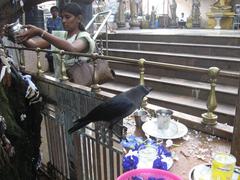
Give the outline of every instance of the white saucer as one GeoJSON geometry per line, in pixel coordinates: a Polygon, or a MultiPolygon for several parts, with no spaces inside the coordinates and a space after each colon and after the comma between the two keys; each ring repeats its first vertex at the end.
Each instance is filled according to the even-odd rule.
{"type": "MultiPolygon", "coordinates": [[[[202,164],[198,165],[192,168],[189,174],[189,180],[211,180],[211,165],[209,164],[202,164]]],[[[238,171],[239,171],[239,167],[236,166],[235,169],[234,173],[232,177],[232,180],[237,180],[239,176],[240,175],[238,171]]]]}
{"type": "Polygon", "coordinates": [[[188,129],[184,124],[174,121],[176,120],[171,120],[168,129],[159,129],[157,125],[157,119],[155,118],[151,119],[153,120],[148,121],[142,125],[142,128],[144,132],[150,136],[161,139],[175,139],[180,138],[187,134],[188,130],[188,129]]]}

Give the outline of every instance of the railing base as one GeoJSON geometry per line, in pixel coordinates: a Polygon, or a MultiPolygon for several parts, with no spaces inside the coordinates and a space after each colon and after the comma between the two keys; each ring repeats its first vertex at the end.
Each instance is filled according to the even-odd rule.
{"type": "Polygon", "coordinates": [[[210,115],[207,111],[207,113],[204,113],[201,115],[203,119],[202,122],[203,124],[208,125],[216,125],[217,124],[217,120],[218,116],[212,113],[210,115]]]}

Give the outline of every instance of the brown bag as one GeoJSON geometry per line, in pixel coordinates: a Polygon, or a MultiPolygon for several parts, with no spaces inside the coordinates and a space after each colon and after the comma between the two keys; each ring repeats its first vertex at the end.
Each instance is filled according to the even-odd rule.
{"type": "MultiPolygon", "coordinates": [[[[89,85],[93,84],[93,79],[94,71],[93,64],[91,63],[81,61],[79,62],[74,64],[74,65],[67,69],[67,74],[69,78],[70,81],[80,85],[91,86],[89,85]]],[[[96,69],[96,83],[98,84],[102,84],[114,79],[115,78],[115,74],[113,70],[110,68],[108,63],[106,60],[98,59],[95,61],[97,62],[96,69]]]]}
{"type": "Polygon", "coordinates": [[[97,62],[96,67],[96,80],[97,84],[102,84],[114,79],[115,79],[115,74],[114,70],[109,67],[109,65],[108,61],[100,59],[97,59],[96,62],[97,62]]]}

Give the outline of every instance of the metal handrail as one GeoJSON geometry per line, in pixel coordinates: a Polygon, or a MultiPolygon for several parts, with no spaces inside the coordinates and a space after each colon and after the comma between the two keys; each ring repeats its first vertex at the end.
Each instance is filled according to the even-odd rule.
{"type": "MultiPolygon", "coordinates": [[[[101,15],[107,14],[100,26],[97,30],[93,37],[94,40],[96,40],[96,39],[104,26],[105,24],[106,26],[107,21],[112,13],[112,11],[110,10],[106,11],[105,11],[95,14],[94,16],[86,26],[85,29],[88,30],[94,22],[98,16],[103,16],[101,15]]],[[[107,29],[106,30],[107,32],[107,29]]]]}
{"type": "MultiPolygon", "coordinates": [[[[64,54],[71,55],[73,55],[93,58],[98,58],[116,62],[124,62],[136,64],[140,60],[136,59],[126,58],[114,56],[110,56],[94,54],[80,53],[76,52],[72,52],[64,51],[64,54]]],[[[204,68],[189,66],[174,64],[157,62],[147,61],[146,60],[145,65],[152,65],[160,67],[167,68],[175,70],[184,70],[202,73],[206,73],[208,72],[208,68],[204,68]]],[[[236,73],[222,70],[219,72],[219,76],[225,77],[229,77],[238,79],[240,77],[240,73],[236,73]]],[[[22,50],[37,51],[36,48],[17,47],[11,46],[3,46],[6,48],[22,50]]],[[[60,54],[60,51],[54,51],[47,49],[38,49],[39,52],[50,52],[58,54],[60,54]]]]}

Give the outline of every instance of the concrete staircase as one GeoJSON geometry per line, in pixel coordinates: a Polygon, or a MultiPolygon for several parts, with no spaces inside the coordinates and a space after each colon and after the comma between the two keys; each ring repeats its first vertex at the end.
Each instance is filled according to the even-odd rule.
{"type": "MultiPolygon", "coordinates": [[[[217,36],[216,31],[206,30],[207,31],[179,30],[170,29],[169,32],[159,30],[146,32],[138,31],[119,31],[116,33],[107,35],[109,39],[108,48],[108,55],[135,59],[144,58],[149,61],[204,68],[208,68],[212,66],[217,66],[223,71],[238,74],[240,67],[240,35],[233,31],[222,32],[217,36]]],[[[145,83],[149,86],[153,87],[153,91],[148,96],[150,103],[200,117],[202,113],[207,111],[206,103],[210,88],[208,75],[204,73],[179,70],[168,68],[162,68],[152,65],[145,65],[145,83]]],[[[238,88],[239,78],[226,77],[218,76],[216,91],[218,106],[215,112],[219,117],[219,122],[226,123],[233,126],[238,88]]],[[[118,93],[126,89],[139,83],[139,67],[125,63],[116,62],[110,62],[110,66],[115,70],[117,77],[113,82],[103,84],[102,88],[107,91],[118,93]]],[[[104,47],[106,47],[106,42],[103,40],[104,47]]]]}

